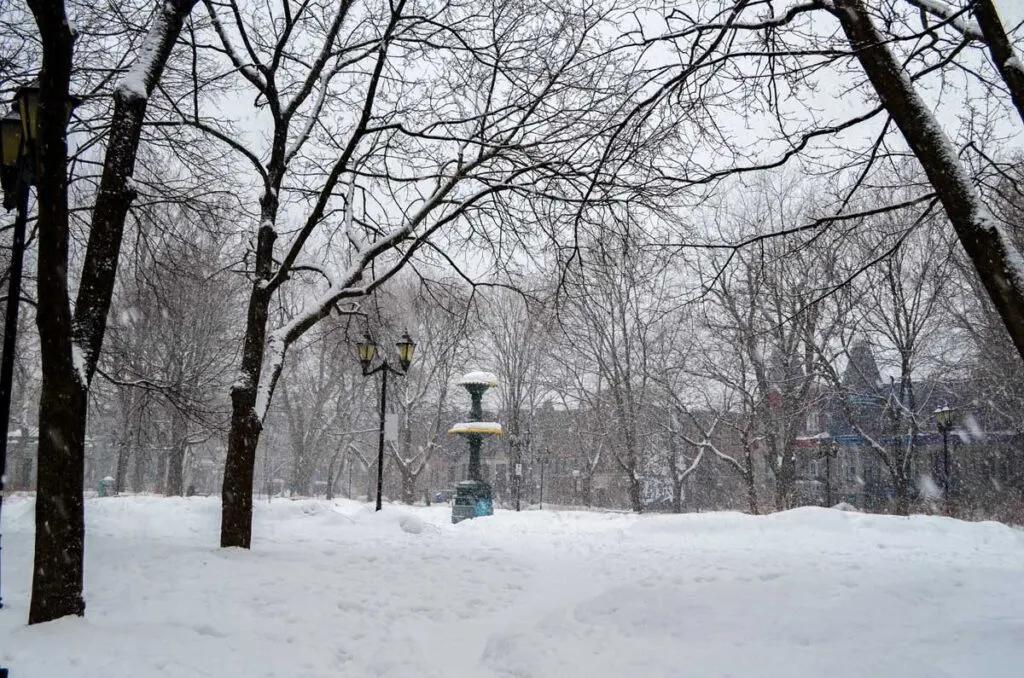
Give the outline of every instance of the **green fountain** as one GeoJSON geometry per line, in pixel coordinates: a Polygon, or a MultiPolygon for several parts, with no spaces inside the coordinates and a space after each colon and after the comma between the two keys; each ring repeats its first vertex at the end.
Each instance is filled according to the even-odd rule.
{"type": "Polygon", "coordinates": [[[491,487],[483,479],[481,469],[481,449],[484,436],[503,435],[503,429],[499,423],[483,421],[482,397],[488,389],[497,385],[497,378],[490,372],[470,372],[456,382],[467,390],[471,398],[471,405],[468,421],[457,423],[447,432],[451,434],[465,436],[469,445],[468,479],[458,483],[452,509],[452,522],[457,523],[466,519],[493,515],[493,500],[491,487]]]}

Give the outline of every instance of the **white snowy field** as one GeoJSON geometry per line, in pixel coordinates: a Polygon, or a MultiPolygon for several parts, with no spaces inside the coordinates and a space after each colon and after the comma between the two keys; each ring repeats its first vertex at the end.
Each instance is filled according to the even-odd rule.
{"type": "Polygon", "coordinates": [[[994,523],[971,524],[935,517],[896,518],[808,508],[760,518],[725,513],[673,516],[639,516],[577,512],[507,513],[451,526],[448,507],[414,508],[387,505],[380,515],[355,501],[277,501],[257,504],[253,551],[217,549],[219,502],[213,499],[98,498],[87,501],[86,617],[26,627],[33,521],[31,499],[14,497],[3,510],[3,608],[0,612],[0,665],[10,668],[12,678],[303,677],[616,677],[871,678],[1020,677],[1024,670],[1024,532],[994,523]]]}

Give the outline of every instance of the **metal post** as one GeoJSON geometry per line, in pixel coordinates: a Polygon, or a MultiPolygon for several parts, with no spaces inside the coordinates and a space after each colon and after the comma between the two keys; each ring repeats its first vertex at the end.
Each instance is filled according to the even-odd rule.
{"type": "Polygon", "coordinates": [[[947,515],[951,515],[950,492],[950,478],[951,474],[948,441],[948,435],[950,426],[942,426],[943,442],[943,452],[944,458],[943,462],[944,472],[944,502],[947,515]]]}
{"type": "Polygon", "coordinates": [[[381,389],[380,412],[379,449],[378,450],[378,475],[377,480],[376,511],[382,511],[382,498],[383,474],[385,426],[386,414],[386,400],[388,369],[386,362],[382,370],[382,384],[381,389]]]}
{"type": "Polygon", "coordinates": [[[521,511],[521,479],[520,475],[521,467],[521,454],[517,453],[512,469],[513,473],[513,486],[515,501],[515,511],[521,511]]]}
{"type": "Polygon", "coordinates": [[[826,503],[829,508],[833,506],[832,493],[831,470],[832,449],[830,448],[826,455],[826,503]]]}
{"type": "MultiPolygon", "coordinates": [[[[3,429],[3,435],[0,439],[0,519],[2,519],[2,507],[5,488],[6,461],[9,430],[9,421],[13,376],[13,365],[16,347],[18,318],[25,240],[29,186],[24,179],[24,171],[19,171],[16,200],[16,216],[13,231],[11,270],[8,290],[4,329],[4,336],[0,366],[0,419],[3,429]]],[[[0,588],[0,608],[3,608],[2,588],[0,588]]]]}
{"type": "MultiPolygon", "coordinates": [[[[469,480],[483,481],[481,465],[481,450],[483,435],[476,433],[472,433],[467,435],[470,450],[468,472],[469,480]]],[[[469,422],[481,422],[483,417],[482,402],[482,396],[487,389],[486,385],[473,384],[465,386],[471,395],[471,407],[469,415],[469,422]]]]}
{"type": "Polygon", "coordinates": [[[468,470],[468,476],[470,480],[482,481],[481,462],[481,451],[482,435],[475,433],[467,434],[470,450],[468,470]]]}
{"type": "Polygon", "coordinates": [[[542,456],[540,462],[540,490],[539,505],[539,509],[543,510],[544,484],[544,473],[546,458],[546,456],[542,456]]]}

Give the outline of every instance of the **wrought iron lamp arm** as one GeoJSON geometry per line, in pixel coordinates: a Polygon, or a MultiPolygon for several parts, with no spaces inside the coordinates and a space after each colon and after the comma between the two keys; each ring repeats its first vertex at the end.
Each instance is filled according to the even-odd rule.
{"type": "Polygon", "coordinates": [[[399,376],[405,376],[407,373],[407,369],[405,370],[399,369],[391,366],[388,360],[384,359],[376,367],[370,368],[364,365],[362,368],[362,375],[365,377],[371,376],[377,373],[385,370],[399,376]]]}

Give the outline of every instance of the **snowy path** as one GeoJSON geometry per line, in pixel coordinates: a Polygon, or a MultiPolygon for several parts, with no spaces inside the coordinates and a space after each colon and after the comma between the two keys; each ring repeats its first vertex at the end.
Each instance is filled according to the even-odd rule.
{"type": "Polygon", "coordinates": [[[0,611],[0,665],[10,667],[13,678],[213,676],[310,678],[327,677],[660,677],[829,678],[878,677],[921,678],[1021,676],[1024,657],[1024,532],[993,524],[969,524],[938,518],[892,518],[807,509],[766,517],[719,514],[644,517],[568,512],[501,513],[493,518],[450,526],[447,508],[386,507],[378,516],[355,502],[278,501],[258,505],[253,552],[215,549],[219,509],[216,500],[136,497],[90,500],[87,504],[87,617],[26,628],[33,505],[18,497],[4,505],[4,609],[0,611]]]}

